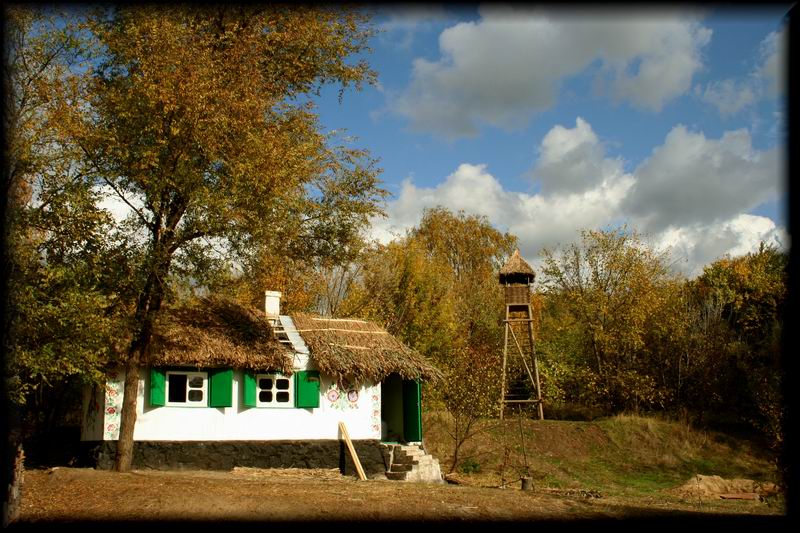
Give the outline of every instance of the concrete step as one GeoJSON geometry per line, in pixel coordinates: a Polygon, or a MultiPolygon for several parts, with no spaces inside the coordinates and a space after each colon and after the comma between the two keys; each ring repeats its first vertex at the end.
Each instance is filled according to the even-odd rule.
{"type": "Polygon", "coordinates": [[[408,453],[414,454],[412,453],[424,454],[425,452],[421,449],[419,447],[413,446],[400,446],[396,451],[408,453]]]}
{"type": "Polygon", "coordinates": [[[386,472],[386,479],[402,481],[434,483],[444,483],[441,472],[438,460],[431,455],[427,454],[419,445],[395,445],[392,450],[392,462],[389,471],[386,472]]]}
{"type": "Polygon", "coordinates": [[[434,464],[434,459],[429,456],[425,456],[417,458],[409,458],[394,460],[391,464],[398,464],[420,466],[425,466],[434,464]]]}
{"type": "Polygon", "coordinates": [[[392,457],[396,460],[416,460],[422,457],[425,457],[425,454],[410,454],[400,451],[402,452],[395,452],[392,457]]]}
{"type": "Polygon", "coordinates": [[[425,452],[421,450],[418,448],[413,448],[405,450],[401,448],[399,450],[395,450],[394,454],[395,453],[406,455],[425,455],[425,452]]]}
{"type": "Polygon", "coordinates": [[[415,469],[408,473],[404,481],[422,482],[431,483],[444,483],[439,468],[429,468],[415,469]]]}
{"type": "Polygon", "coordinates": [[[421,456],[410,456],[400,453],[395,453],[392,458],[393,462],[412,462],[418,460],[421,456]]]}

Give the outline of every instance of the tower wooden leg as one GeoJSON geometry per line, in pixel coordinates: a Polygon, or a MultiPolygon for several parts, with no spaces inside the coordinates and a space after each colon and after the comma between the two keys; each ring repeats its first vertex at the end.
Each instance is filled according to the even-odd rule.
{"type": "Polygon", "coordinates": [[[504,415],[505,397],[506,374],[507,356],[508,334],[508,329],[510,325],[508,321],[509,315],[508,306],[506,309],[504,327],[504,343],[502,367],[501,384],[501,392],[499,406],[500,411],[499,414],[499,419],[503,420],[504,415]]]}
{"type": "Polygon", "coordinates": [[[537,408],[539,420],[544,420],[539,373],[538,370],[538,358],[535,350],[534,337],[532,323],[532,318],[529,306],[529,318],[531,319],[528,323],[529,339],[533,360],[536,393],[537,397],[537,408]]]}
{"type": "MultiPolygon", "coordinates": [[[[506,386],[508,367],[508,357],[509,329],[513,327],[512,323],[526,323],[529,342],[529,346],[524,350],[522,341],[524,334],[521,330],[519,339],[512,328],[510,331],[512,338],[530,382],[535,390],[535,398],[518,401],[525,403],[536,403],[538,420],[544,420],[540,378],[538,368],[538,361],[535,348],[535,342],[532,323],[533,319],[530,305],[524,306],[525,318],[519,318],[511,319],[510,305],[506,305],[506,310],[504,324],[504,340],[501,385],[500,412],[500,421],[504,416],[504,409],[506,402],[506,386]],[[532,371],[528,364],[528,356],[530,356],[533,367],[532,371]]],[[[518,400],[509,400],[515,402],[518,400]]]]}

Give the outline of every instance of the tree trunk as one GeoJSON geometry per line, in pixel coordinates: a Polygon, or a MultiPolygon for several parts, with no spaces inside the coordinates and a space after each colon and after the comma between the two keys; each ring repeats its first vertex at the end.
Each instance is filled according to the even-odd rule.
{"type": "Polygon", "coordinates": [[[139,355],[138,350],[128,359],[125,370],[124,394],[120,420],[120,427],[115,460],[115,470],[119,472],[126,472],[131,469],[133,454],[133,437],[137,414],[136,409],[139,375],[139,355]]]}
{"type": "Polygon", "coordinates": [[[180,198],[173,203],[168,212],[165,227],[158,225],[153,231],[150,261],[148,262],[149,274],[139,297],[134,317],[135,333],[128,352],[122,409],[120,415],[120,429],[115,460],[115,471],[126,472],[130,470],[133,457],[134,435],[140,364],[142,358],[148,351],[153,332],[154,323],[162,304],[166,289],[164,284],[171,266],[172,256],[183,241],[174,240],[175,229],[180,221],[185,210],[185,202],[180,198]]]}
{"type": "Polygon", "coordinates": [[[460,426],[459,419],[458,415],[453,414],[453,424],[454,422],[453,432],[454,446],[453,457],[448,473],[453,473],[458,463],[459,455],[459,451],[461,446],[460,431],[459,432],[460,426]]]}
{"type": "Polygon", "coordinates": [[[125,378],[122,409],[120,415],[120,428],[115,461],[115,471],[124,472],[130,471],[133,457],[134,431],[137,416],[136,412],[139,380],[140,361],[143,354],[147,353],[152,336],[154,323],[163,299],[164,289],[157,279],[166,277],[168,266],[162,269],[162,274],[151,275],[140,298],[137,306],[136,321],[138,328],[138,333],[132,341],[125,369],[125,378]]]}

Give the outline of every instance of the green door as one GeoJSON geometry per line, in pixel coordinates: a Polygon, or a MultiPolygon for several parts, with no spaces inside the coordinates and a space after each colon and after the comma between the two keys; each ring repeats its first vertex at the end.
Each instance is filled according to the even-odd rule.
{"type": "Polygon", "coordinates": [[[403,412],[404,440],[407,442],[422,442],[421,414],[421,408],[420,385],[418,381],[412,380],[403,380],[403,412]]]}

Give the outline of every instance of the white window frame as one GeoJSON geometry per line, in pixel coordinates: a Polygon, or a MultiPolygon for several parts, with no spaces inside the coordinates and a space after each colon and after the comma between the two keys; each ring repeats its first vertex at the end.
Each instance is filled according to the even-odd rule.
{"type": "Polygon", "coordinates": [[[208,407],[208,373],[199,371],[187,371],[171,370],[166,372],[165,406],[180,407],[208,407]],[[182,402],[169,401],[170,395],[170,375],[186,375],[187,379],[186,397],[186,401],[182,402]],[[203,394],[202,400],[198,401],[190,401],[188,397],[191,390],[202,390],[203,394]],[[201,377],[203,380],[202,388],[189,387],[189,382],[195,377],[201,377]]]}
{"type": "Polygon", "coordinates": [[[256,407],[279,408],[285,409],[288,408],[294,408],[295,400],[294,380],[292,376],[288,376],[278,373],[262,373],[256,375],[256,407]],[[261,402],[260,393],[269,389],[262,389],[260,386],[261,379],[272,379],[272,386],[273,398],[272,402],[261,402]],[[281,390],[277,389],[277,379],[286,379],[289,383],[289,388],[285,390],[281,390]],[[277,402],[277,392],[289,392],[289,398],[288,402],[277,402]]]}

